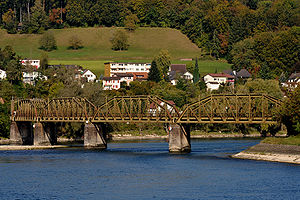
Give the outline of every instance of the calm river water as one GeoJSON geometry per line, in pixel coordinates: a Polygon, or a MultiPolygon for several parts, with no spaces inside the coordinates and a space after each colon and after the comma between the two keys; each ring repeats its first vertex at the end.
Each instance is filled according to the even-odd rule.
{"type": "Polygon", "coordinates": [[[150,199],[174,199],[178,200],[191,199],[256,199],[300,199],[300,166],[289,164],[244,160],[229,159],[228,155],[236,153],[259,142],[258,140],[192,140],[192,153],[184,155],[169,155],[168,150],[168,143],[161,141],[156,141],[121,143],[110,143],[106,151],[95,151],[78,148],[47,150],[17,151],[0,151],[0,199],[123,199],[133,199],[137,200],[150,199]]]}

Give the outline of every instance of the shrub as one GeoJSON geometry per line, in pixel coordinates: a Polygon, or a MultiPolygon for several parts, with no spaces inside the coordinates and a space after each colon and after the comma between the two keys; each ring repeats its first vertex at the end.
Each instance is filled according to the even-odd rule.
{"type": "Polygon", "coordinates": [[[55,37],[54,37],[53,33],[49,32],[44,33],[41,37],[39,42],[40,44],[40,49],[42,49],[46,51],[51,51],[57,49],[55,37]]]}
{"type": "Polygon", "coordinates": [[[83,48],[82,42],[78,37],[74,35],[75,36],[71,36],[69,40],[69,49],[73,49],[76,50],[82,48],[83,48]]]}
{"type": "Polygon", "coordinates": [[[111,40],[112,45],[112,49],[116,51],[119,50],[127,50],[129,46],[128,41],[128,37],[126,33],[124,32],[126,31],[121,30],[117,30],[114,35],[112,39],[111,40]]]}

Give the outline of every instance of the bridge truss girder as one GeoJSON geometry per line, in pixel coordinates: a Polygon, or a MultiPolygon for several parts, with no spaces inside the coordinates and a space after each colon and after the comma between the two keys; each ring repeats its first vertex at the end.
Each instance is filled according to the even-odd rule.
{"type": "Polygon", "coordinates": [[[115,97],[98,106],[95,105],[86,99],[73,97],[71,98],[58,98],[50,100],[36,99],[21,99],[12,101],[12,106],[11,121],[18,121],[55,122],[90,122],[95,123],[106,122],[111,123],[115,122],[122,123],[210,123],[277,123],[274,119],[274,114],[276,110],[280,105],[281,101],[268,95],[252,94],[250,95],[213,95],[203,98],[196,102],[187,105],[182,112],[178,111],[177,107],[158,97],[152,96],[115,97]]]}

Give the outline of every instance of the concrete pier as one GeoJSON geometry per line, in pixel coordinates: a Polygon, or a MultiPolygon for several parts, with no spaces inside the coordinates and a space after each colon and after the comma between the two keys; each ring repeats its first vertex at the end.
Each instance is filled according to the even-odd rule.
{"type": "Polygon", "coordinates": [[[102,124],[98,124],[86,123],[84,129],[84,146],[89,148],[93,148],[106,149],[107,147],[106,135],[101,125],[102,124]]]}
{"type": "Polygon", "coordinates": [[[175,124],[170,124],[169,127],[169,152],[172,153],[189,153],[191,152],[190,137],[190,127],[189,125],[175,124]]]}
{"type": "Polygon", "coordinates": [[[30,122],[13,122],[15,121],[11,122],[10,131],[10,144],[17,145],[31,145],[33,144],[33,140],[32,123],[30,122]]]}
{"type": "Polygon", "coordinates": [[[56,144],[57,139],[56,134],[56,128],[55,124],[43,123],[34,123],[33,128],[34,128],[33,145],[38,146],[42,145],[43,146],[51,145],[56,144]]]}

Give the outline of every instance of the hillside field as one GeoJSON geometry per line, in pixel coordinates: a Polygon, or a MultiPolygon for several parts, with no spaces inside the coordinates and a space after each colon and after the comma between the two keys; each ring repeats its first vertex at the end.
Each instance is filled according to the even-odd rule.
{"type": "MultiPolygon", "coordinates": [[[[58,49],[48,53],[50,64],[75,64],[80,65],[91,70],[98,75],[102,74],[104,70],[104,63],[108,61],[141,62],[151,62],[154,56],[162,49],[166,49],[171,53],[172,63],[184,63],[188,64],[191,61],[179,61],[183,58],[191,58],[200,57],[201,53],[201,49],[194,44],[183,34],[178,30],[167,28],[139,28],[134,32],[128,32],[130,46],[127,51],[115,51],[111,50],[111,45],[110,40],[116,30],[122,28],[107,28],[102,27],[98,28],[79,28],[57,29],[50,30],[54,35],[56,39],[58,49]],[[84,48],[77,50],[68,50],[69,38],[74,35],[75,35],[82,40],[84,48]]],[[[40,58],[42,52],[39,48],[39,40],[42,35],[36,34],[7,34],[5,30],[0,30],[0,47],[3,48],[7,45],[11,45],[18,55],[19,55],[23,58],[38,59],[40,58]]],[[[200,73],[206,73],[213,72],[217,69],[219,71],[230,68],[230,65],[223,61],[199,61],[200,73]]]]}

